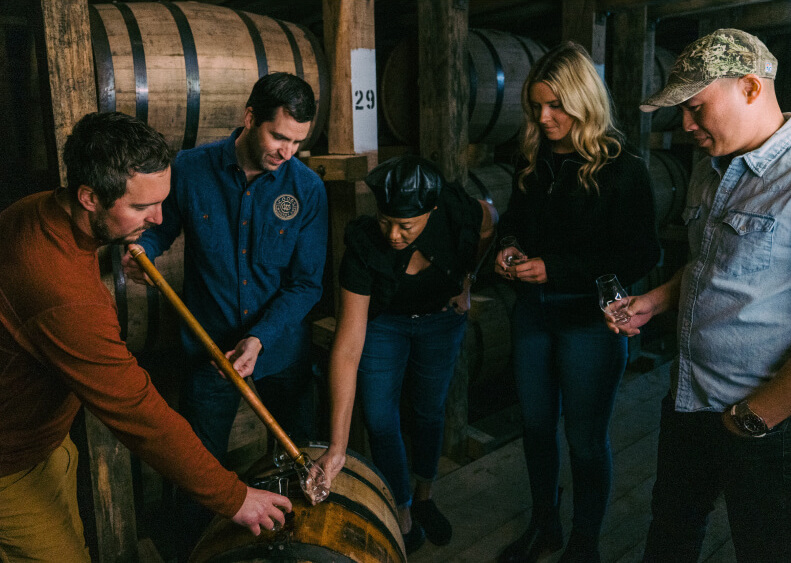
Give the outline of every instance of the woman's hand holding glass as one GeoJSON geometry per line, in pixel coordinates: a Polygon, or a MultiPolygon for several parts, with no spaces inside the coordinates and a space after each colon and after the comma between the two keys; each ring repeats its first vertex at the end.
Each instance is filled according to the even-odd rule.
{"type": "Polygon", "coordinates": [[[497,258],[497,262],[503,264],[504,269],[520,264],[526,261],[528,257],[519,244],[515,236],[510,235],[503,237],[500,241],[500,252],[497,258]]]}
{"type": "Polygon", "coordinates": [[[546,283],[547,280],[546,269],[543,259],[539,258],[529,258],[525,252],[520,247],[518,242],[514,236],[506,236],[501,239],[500,244],[500,250],[495,260],[495,271],[504,278],[537,284],[546,283]]]}

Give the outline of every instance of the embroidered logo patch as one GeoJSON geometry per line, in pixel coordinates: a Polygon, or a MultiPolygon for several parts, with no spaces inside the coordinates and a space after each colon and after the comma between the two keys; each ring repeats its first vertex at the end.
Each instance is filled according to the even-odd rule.
{"type": "Polygon", "coordinates": [[[293,196],[288,194],[284,194],[277,197],[274,203],[273,208],[274,213],[280,220],[290,220],[294,218],[299,211],[299,201],[293,196]]]}

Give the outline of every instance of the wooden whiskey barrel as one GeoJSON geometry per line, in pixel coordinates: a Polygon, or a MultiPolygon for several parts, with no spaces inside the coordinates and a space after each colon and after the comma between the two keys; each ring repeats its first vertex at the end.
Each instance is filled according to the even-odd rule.
{"type": "MultiPolygon", "coordinates": [[[[650,92],[653,93],[658,91],[664,87],[667,83],[669,75],[677,55],[664,48],[658,46],[655,48],[654,65],[654,69],[650,86],[650,92]]],[[[651,113],[652,118],[651,123],[651,129],[654,131],[667,131],[675,129],[681,125],[681,110],[676,106],[661,108],[651,113]]]]}
{"type": "Polygon", "coordinates": [[[685,205],[687,187],[689,180],[689,173],[680,159],[668,151],[662,150],[653,150],[650,155],[649,172],[651,179],[654,198],[656,223],[658,228],[677,221],[685,205]]]}
{"type": "MultiPolygon", "coordinates": [[[[179,346],[179,317],[173,308],[155,287],[138,284],[126,278],[120,264],[123,253],[123,247],[119,245],[109,245],[100,249],[99,261],[102,280],[115,298],[121,330],[121,338],[125,340],[130,351],[135,353],[171,350],[179,346]]],[[[155,265],[166,280],[177,293],[181,294],[183,288],[184,234],[178,236],[169,250],[156,258],[155,265]]]]}
{"type": "Polygon", "coordinates": [[[514,169],[513,165],[497,163],[472,169],[469,169],[467,182],[464,187],[465,191],[472,197],[486,201],[494,206],[500,216],[506,211],[511,194],[514,169]]]}
{"type": "Polygon", "coordinates": [[[469,320],[464,343],[463,364],[467,366],[469,385],[486,384],[493,384],[493,388],[499,388],[499,384],[495,384],[499,379],[510,377],[511,373],[506,371],[510,364],[512,351],[511,326],[511,315],[516,297],[513,288],[504,283],[495,283],[474,290],[471,299],[471,309],[469,313],[469,320]]]}
{"type": "Polygon", "coordinates": [[[89,5],[99,111],[120,111],[137,117],[162,133],[173,150],[189,148],[226,137],[236,127],[241,125],[246,103],[253,85],[260,76],[280,71],[296,74],[311,84],[317,101],[317,113],[302,149],[312,147],[324,127],[329,106],[329,80],[326,62],[316,37],[302,26],[259,15],[205,3],[193,2],[137,2],[89,5]]]}
{"type": "MultiPolygon", "coordinates": [[[[546,52],[546,48],[534,40],[501,31],[470,29],[468,41],[468,75],[470,87],[469,116],[469,143],[500,144],[510,140],[517,134],[523,122],[521,99],[521,89],[532,65],[546,52]]],[[[384,118],[395,137],[408,144],[417,145],[419,140],[419,104],[417,54],[417,45],[415,39],[407,39],[395,47],[385,64],[380,86],[380,97],[384,118]]]]}
{"type": "MultiPolygon", "coordinates": [[[[288,496],[294,506],[291,515],[287,515],[285,527],[277,531],[263,530],[258,537],[227,519],[216,517],[204,533],[190,557],[190,563],[297,561],[328,562],[392,563],[407,561],[397,518],[396,505],[391,492],[382,476],[369,461],[349,450],[344,468],[333,481],[329,497],[324,502],[311,507],[303,496],[296,474],[290,469],[282,473],[272,464],[270,456],[263,457],[249,470],[247,481],[251,486],[274,491],[270,485],[277,477],[286,477],[288,481],[288,496]]],[[[302,449],[315,461],[326,449],[326,444],[312,444],[302,449]]]]}

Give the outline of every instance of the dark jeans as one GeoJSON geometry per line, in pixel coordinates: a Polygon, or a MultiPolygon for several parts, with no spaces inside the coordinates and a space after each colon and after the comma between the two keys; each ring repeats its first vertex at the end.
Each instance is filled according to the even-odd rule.
{"type": "MultiPolygon", "coordinates": [[[[231,429],[238,410],[241,394],[231,382],[222,378],[214,367],[208,365],[193,372],[185,379],[180,396],[180,411],[189,422],[206,447],[220,462],[224,463],[231,429]]],[[[313,400],[313,383],[310,363],[307,358],[278,373],[265,376],[255,381],[255,387],[265,406],[296,443],[314,439],[315,411],[313,400]]]]}
{"type": "MultiPolygon", "coordinates": [[[[180,398],[180,410],[204,445],[221,463],[225,464],[230,432],[238,410],[241,394],[231,382],[222,378],[214,367],[208,365],[192,372],[183,382],[180,398]]],[[[307,358],[278,373],[265,376],[255,381],[256,390],[270,413],[297,444],[314,438],[315,412],[313,401],[313,382],[310,362],[307,358]]],[[[213,517],[213,513],[195,501],[183,491],[176,490],[176,507],[179,524],[179,560],[185,561],[205,528],[213,517]]]]}
{"type": "Polygon", "coordinates": [[[787,419],[763,438],[746,438],[733,435],[723,427],[720,413],[704,412],[684,413],[675,411],[673,398],[669,395],[663,399],[658,451],[657,479],[653,489],[652,510],[653,515],[643,560],[647,562],[696,562],[699,557],[709,515],[719,494],[724,493],[736,556],[739,562],[771,563],[791,561],[791,421],[787,419]]]}
{"type": "Polygon", "coordinates": [[[416,478],[428,481],[436,477],[444,429],[445,404],[456,361],[466,326],[466,316],[449,311],[413,318],[407,315],[380,315],[368,323],[364,347],[358,370],[358,388],[374,463],[388,481],[398,506],[411,504],[410,476],[405,447],[401,432],[400,408],[402,385],[407,372],[407,390],[411,405],[412,451],[413,470],[416,478]]]}
{"type": "Polygon", "coordinates": [[[609,498],[612,480],[612,456],[609,439],[609,425],[618,386],[626,365],[627,353],[626,338],[610,332],[605,325],[595,297],[551,294],[535,287],[531,292],[518,296],[513,315],[514,370],[524,426],[522,433],[535,515],[557,504],[560,458],[557,432],[561,410],[565,420],[565,433],[569,447],[573,481],[574,529],[589,536],[598,536],[609,498]]]}

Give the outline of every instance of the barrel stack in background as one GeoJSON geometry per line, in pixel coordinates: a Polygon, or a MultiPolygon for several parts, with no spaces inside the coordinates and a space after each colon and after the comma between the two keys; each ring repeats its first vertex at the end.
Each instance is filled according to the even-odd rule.
{"type": "MultiPolygon", "coordinates": [[[[468,41],[468,73],[470,88],[469,115],[469,143],[486,143],[494,145],[507,142],[516,136],[522,123],[521,90],[531,66],[547,51],[543,45],[529,38],[494,30],[470,29],[468,41]]],[[[400,141],[416,147],[419,139],[419,95],[416,39],[405,39],[393,49],[385,64],[380,83],[380,98],[384,118],[393,135],[400,141]]]]}
{"type": "Polygon", "coordinates": [[[681,159],[668,150],[652,150],[650,154],[649,173],[651,178],[654,199],[656,224],[660,233],[667,225],[677,223],[684,208],[689,177],[689,170],[681,159]]]}
{"type": "MultiPolygon", "coordinates": [[[[655,92],[661,90],[666,84],[677,55],[669,50],[659,46],[655,46],[654,66],[652,78],[650,83],[649,92],[655,92]]],[[[651,127],[652,131],[669,131],[677,128],[681,126],[681,110],[676,106],[661,108],[651,113],[651,127]]]]}
{"type": "Polygon", "coordinates": [[[41,95],[38,66],[36,58],[34,34],[29,21],[22,17],[0,18],[0,127],[4,142],[0,166],[0,211],[20,198],[48,187],[52,188],[58,177],[50,171],[48,156],[44,138],[44,105],[41,95]]]}
{"type": "Polygon", "coordinates": [[[90,5],[91,32],[100,111],[119,111],[138,117],[162,133],[173,149],[189,148],[226,137],[233,129],[241,124],[246,102],[254,83],[260,76],[279,71],[292,73],[306,80],[311,86],[317,101],[317,113],[301,150],[309,149],[323,131],[329,107],[329,81],[326,61],[317,38],[306,27],[268,17],[205,3],[191,2],[141,2],[90,5]]]}

